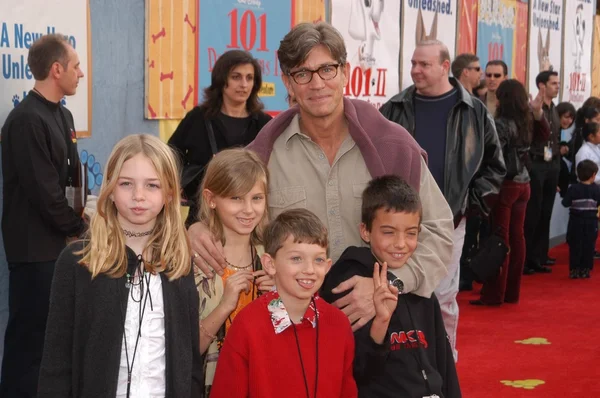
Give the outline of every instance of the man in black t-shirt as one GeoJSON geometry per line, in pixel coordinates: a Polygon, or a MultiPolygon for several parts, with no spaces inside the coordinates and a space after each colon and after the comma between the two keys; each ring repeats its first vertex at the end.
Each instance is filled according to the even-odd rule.
{"type": "Polygon", "coordinates": [[[42,355],[51,284],[55,261],[66,244],[67,238],[79,236],[86,227],[81,214],[85,187],[81,180],[85,177],[81,171],[77,148],[73,116],[60,102],[63,97],[75,94],[79,79],[83,77],[77,53],[62,34],[49,34],[35,41],[29,50],[28,64],[35,81],[33,89],[9,115],[1,130],[3,194],[2,230],[9,271],[9,318],[5,336],[0,391],[2,397],[33,397],[37,396],[38,374],[42,355]]]}
{"type": "Polygon", "coordinates": [[[411,74],[414,84],[383,105],[380,110],[385,117],[405,127],[428,154],[428,165],[440,189],[451,207],[455,219],[454,246],[451,263],[447,265],[448,274],[435,291],[440,303],[445,325],[456,360],[457,355],[455,347],[458,318],[458,305],[456,301],[459,285],[459,265],[465,233],[464,216],[469,212],[486,216],[490,210],[492,197],[497,195],[506,171],[499,141],[492,118],[481,101],[475,98],[454,78],[449,78],[450,56],[447,48],[441,41],[427,40],[417,44],[411,60],[411,74]]]}

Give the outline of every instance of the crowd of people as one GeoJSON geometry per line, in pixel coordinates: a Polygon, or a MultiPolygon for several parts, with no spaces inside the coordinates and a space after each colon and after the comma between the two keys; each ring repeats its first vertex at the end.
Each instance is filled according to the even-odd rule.
{"type": "Polygon", "coordinates": [[[559,77],[555,71],[542,71],[535,80],[539,92],[528,94],[522,83],[508,77],[507,65],[499,59],[487,62],[483,84],[481,63],[473,53],[452,57],[441,40],[420,41],[411,57],[413,85],[393,97],[378,110],[365,101],[343,97],[350,72],[344,39],[329,23],[299,23],[281,41],[277,54],[291,108],[272,118],[265,113],[258,94],[262,81],[260,65],[247,51],[226,51],[215,64],[202,102],[185,116],[167,144],[150,135],[129,135],[116,144],[109,158],[94,212],[77,205],[85,194],[72,115],[59,101],[65,95],[74,95],[81,73],[76,52],[61,35],[45,35],[30,46],[28,62],[36,81],[31,92],[11,113],[2,128],[2,170],[4,181],[2,228],[10,273],[9,312],[0,390],[1,397],[399,397],[462,397],[455,362],[459,309],[456,299],[459,290],[471,290],[477,275],[470,262],[491,236],[499,237],[509,249],[497,271],[485,281],[477,305],[518,304],[522,274],[549,273],[549,222],[557,190],[570,210],[569,233],[571,279],[591,276],[597,232],[600,101],[592,97],[578,111],[569,103],[553,104],[559,92],[559,77]],[[181,203],[190,208],[186,221],[181,216],[181,203]]]}

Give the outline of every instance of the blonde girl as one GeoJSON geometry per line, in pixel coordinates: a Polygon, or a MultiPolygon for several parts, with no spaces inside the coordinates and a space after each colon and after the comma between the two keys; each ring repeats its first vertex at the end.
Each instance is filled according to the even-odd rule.
{"type": "Polygon", "coordinates": [[[207,225],[215,240],[222,245],[228,266],[222,275],[210,278],[197,269],[196,282],[200,295],[200,349],[202,353],[207,352],[205,374],[205,394],[209,395],[220,348],[228,329],[238,312],[258,296],[259,292],[269,291],[273,286],[272,278],[265,273],[260,265],[260,257],[264,251],[262,245],[262,233],[268,221],[267,212],[267,186],[268,172],[266,167],[254,152],[244,149],[228,149],[220,152],[209,162],[200,191],[202,196],[199,219],[207,225]]]}
{"type": "Polygon", "coordinates": [[[101,396],[132,397],[198,397],[201,391],[202,365],[198,344],[198,295],[194,283],[187,239],[179,208],[179,171],[172,150],[157,138],[147,135],[131,135],[121,140],[114,148],[109,158],[97,205],[97,212],[92,218],[86,239],[72,243],[63,251],[57,261],[53,279],[44,353],[40,370],[39,397],[84,397],[101,396]]]}

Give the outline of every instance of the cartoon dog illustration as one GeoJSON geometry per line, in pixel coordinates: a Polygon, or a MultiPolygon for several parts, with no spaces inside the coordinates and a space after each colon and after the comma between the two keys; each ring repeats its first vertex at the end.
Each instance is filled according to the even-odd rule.
{"type": "Polygon", "coordinates": [[[537,51],[538,55],[539,69],[540,72],[549,70],[553,70],[553,66],[552,66],[549,58],[550,38],[550,28],[547,32],[545,45],[542,39],[541,27],[538,33],[538,46],[537,51]]]}
{"type": "Polygon", "coordinates": [[[583,4],[578,4],[576,11],[576,17],[574,21],[575,45],[573,50],[573,54],[575,57],[575,69],[580,71],[581,67],[581,60],[584,54],[584,41],[586,29],[585,22],[583,15],[583,4]]]}
{"type": "Polygon", "coordinates": [[[352,0],[351,5],[350,20],[348,32],[353,39],[361,41],[358,51],[360,67],[364,69],[367,69],[374,65],[376,61],[374,54],[374,44],[375,40],[381,40],[381,33],[379,25],[383,11],[383,6],[384,0],[352,0]]]}
{"type": "Polygon", "coordinates": [[[416,33],[416,47],[422,42],[428,40],[436,40],[437,36],[438,14],[436,10],[430,32],[429,36],[427,34],[422,14],[420,7],[419,9],[417,18],[416,33]]]}

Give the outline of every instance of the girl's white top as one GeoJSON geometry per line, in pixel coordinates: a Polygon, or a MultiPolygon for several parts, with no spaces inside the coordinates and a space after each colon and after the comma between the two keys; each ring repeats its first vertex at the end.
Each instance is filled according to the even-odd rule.
{"type": "MultiPolygon", "coordinates": [[[[581,161],[586,160],[590,160],[596,163],[600,168],[600,146],[591,143],[586,141],[579,150],[576,154],[576,163],[574,167],[576,167],[581,161]]],[[[600,173],[596,174],[595,183],[600,185],[600,173]]]]}
{"type": "Polygon", "coordinates": [[[136,280],[129,289],[134,290],[129,293],[125,322],[125,333],[122,344],[120,364],[116,398],[126,397],[127,391],[128,365],[125,348],[126,341],[130,367],[132,362],[136,339],[140,328],[140,311],[144,308],[141,326],[141,334],[132,370],[130,393],[130,398],[147,398],[164,397],[166,392],[165,367],[165,326],[164,307],[161,276],[145,273],[146,279],[150,275],[149,282],[150,294],[146,297],[145,289],[149,287],[144,281],[144,293],[140,304],[132,299],[140,297],[140,287],[136,280]]]}

